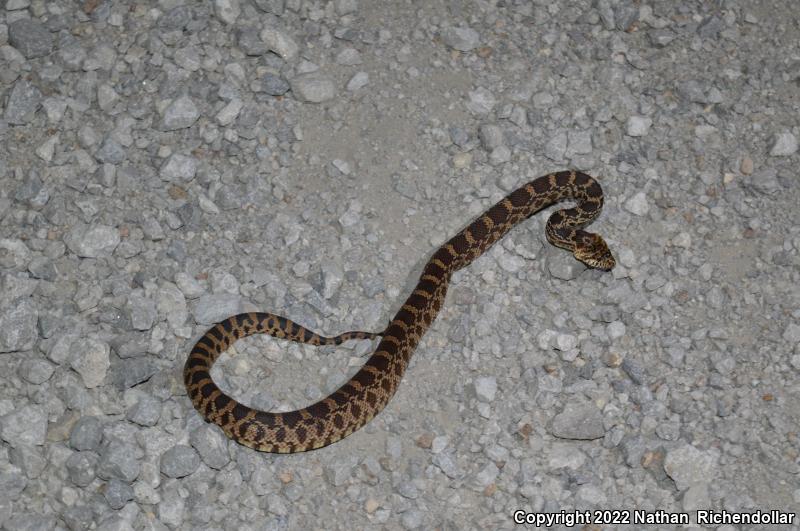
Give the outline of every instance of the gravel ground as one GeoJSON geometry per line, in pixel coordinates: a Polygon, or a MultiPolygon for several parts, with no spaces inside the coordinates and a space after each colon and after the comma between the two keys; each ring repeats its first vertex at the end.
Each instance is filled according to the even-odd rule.
{"type": "MultiPolygon", "coordinates": [[[[800,231],[798,179],[800,32],[796,8],[784,1],[522,1],[217,0],[212,2],[69,0],[0,0],[0,386],[0,526],[6,530],[95,529],[513,529],[515,510],[536,513],[604,509],[686,512],[779,510],[790,513],[800,508],[800,231]],[[185,394],[180,371],[188,351],[209,324],[245,309],[274,311],[325,333],[381,329],[400,306],[431,251],[501,196],[538,175],[571,166],[599,176],[607,206],[593,227],[609,241],[620,263],[612,273],[592,272],[543,240],[544,214],[527,221],[454,279],[443,310],[422,342],[396,397],[373,422],[347,439],[316,452],[286,456],[261,454],[235,444],[200,418],[185,394]]],[[[293,409],[326,395],[357,370],[375,345],[365,341],[321,350],[252,336],[221,360],[215,377],[223,388],[256,408],[293,409]]],[[[788,529],[794,526],[661,525],[653,528],[788,529]]],[[[594,524],[581,529],[646,527],[594,524]]]]}

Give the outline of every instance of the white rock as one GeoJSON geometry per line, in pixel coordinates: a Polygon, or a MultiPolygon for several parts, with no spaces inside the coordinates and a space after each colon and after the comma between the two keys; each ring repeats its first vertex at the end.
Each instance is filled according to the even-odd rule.
{"type": "Polygon", "coordinates": [[[107,343],[91,338],[82,338],[73,343],[71,349],[73,354],[70,360],[70,366],[81,375],[85,386],[88,388],[94,388],[103,384],[110,364],[110,360],[109,356],[110,348],[107,343]]]}
{"type": "Polygon", "coordinates": [[[786,131],[780,133],[775,136],[773,145],[770,151],[770,156],[790,156],[797,152],[798,148],[798,139],[790,132],[786,131]]]}
{"type": "Polygon", "coordinates": [[[294,59],[298,52],[298,46],[292,38],[285,33],[273,28],[266,28],[261,31],[260,36],[263,42],[265,43],[269,50],[277,54],[287,61],[294,59]]]}
{"type": "Polygon", "coordinates": [[[495,377],[489,376],[487,377],[479,377],[474,380],[473,384],[477,398],[484,402],[491,402],[494,400],[497,390],[497,382],[495,377]]]}
{"type": "Polygon", "coordinates": [[[365,72],[361,71],[356,73],[347,83],[346,88],[349,91],[355,91],[366,86],[369,82],[369,75],[365,72]]]}
{"type": "Polygon", "coordinates": [[[643,216],[647,214],[649,210],[649,205],[644,192],[639,192],[635,194],[625,202],[624,206],[627,211],[638,216],[643,216]]]}
{"type": "Polygon", "coordinates": [[[467,108],[472,112],[476,114],[487,114],[493,109],[496,104],[496,99],[492,92],[487,89],[479,86],[476,90],[469,92],[469,101],[467,104],[467,108]]]}
{"type": "Polygon", "coordinates": [[[216,114],[216,121],[222,126],[230,125],[237,117],[243,107],[244,103],[242,100],[237,98],[232,100],[216,114]]]}
{"type": "Polygon", "coordinates": [[[650,118],[639,116],[632,116],[628,118],[627,127],[627,135],[634,137],[638,137],[645,136],[648,132],[652,124],[652,120],[650,118]]]}
{"type": "Polygon", "coordinates": [[[663,467],[668,476],[674,480],[677,488],[682,491],[697,483],[706,482],[714,477],[716,468],[717,455],[709,451],[702,451],[691,445],[687,444],[679,448],[668,451],[664,461],[663,467]]]}
{"type": "Polygon", "coordinates": [[[214,4],[214,8],[216,16],[225,23],[230,25],[234,23],[240,14],[241,11],[238,0],[215,0],[214,4]]]}
{"type": "Polygon", "coordinates": [[[291,80],[292,91],[298,100],[307,102],[318,103],[332,99],[336,93],[335,86],[331,80],[317,73],[310,73],[308,74],[298,75],[291,80]]]}
{"type": "Polygon", "coordinates": [[[442,33],[442,39],[445,44],[457,50],[466,52],[476,48],[479,44],[480,40],[480,36],[478,32],[470,28],[448,27],[442,33]]]}

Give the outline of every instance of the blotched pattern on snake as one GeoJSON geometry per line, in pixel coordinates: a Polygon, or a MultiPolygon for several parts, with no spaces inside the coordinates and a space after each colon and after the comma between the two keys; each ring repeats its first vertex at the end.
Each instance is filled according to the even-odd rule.
{"type": "Polygon", "coordinates": [[[517,224],[544,208],[568,198],[577,204],[572,208],[559,210],[551,215],[546,224],[546,237],[551,244],[572,251],[575,258],[592,268],[611,270],[616,263],[604,240],[598,235],[580,230],[598,216],[604,203],[601,186],[589,175],[575,171],[563,171],[538,178],[516,190],[489,209],[438,249],[428,261],[414,290],[382,333],[349,332],[333,337],[320,336],[283,317],[267,313],[249,313],[233,316],[213,326],[199,340],[189,354],[183,372],[186,388],[194,406],[206,420],[219,425],[228,437],[248,447],[267,452],[290,453],[316,449],[338,441],[365,425],[383,409],[397,390],[412,354],[444,302],[448,284],[453,273],[471,263],[517,224]],[[383,337],[374,353],[353,377],[329,396],[307,407],[291,412],[264,412],[245,406],[221,391],[210,376],[211,367],[220,355],[236,340],[257,333],[265,333],[276,337],[315,345],[340,343],[349,339],[383,337]]]}

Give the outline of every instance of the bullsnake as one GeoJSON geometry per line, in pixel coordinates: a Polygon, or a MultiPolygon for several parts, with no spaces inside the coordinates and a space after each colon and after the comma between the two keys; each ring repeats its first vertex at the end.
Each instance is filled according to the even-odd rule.
{"type": "Polygon", "coordinates": [[[279,453],[294,453],[320,448],[340,440],[365,425],[383,409],[397,390],[412,354],[444,302],[448,284],[454,272],[470,264],[517,224],[544,208],[565,199],[574,200],[574,208],[558,210],[549,217],[546,226],[546,237],[551,244],[572,251],[575,258],[592,268],[611,270],[616,263],[605,241],[598,235],[580,230],[598,216],[603,204],[603,192],[598,182],[584,172],[562,171],[538,178],[514,191],[489,209],[438,249],[426,264],[416,287],[384,331],[377,333],[354,331],[331,337],[321,336],[283,317],[268,313],[245,313],[230,317],[210,328],[197,342],[189,354],[183,370],[185,386],[194,406],[204,419],[220,426],[226,435],[235,441],[256,450],[279,453]],[[264,412],[243,405],[220,390],[210,376],[211,367],[220,355],[236,340],[257,333],[265,333],[275,337],[316,345],[339,344],[350,339],[382,338],[373,354],[353,377],[332,394],[305,408],[288,412],[264,412]]]}

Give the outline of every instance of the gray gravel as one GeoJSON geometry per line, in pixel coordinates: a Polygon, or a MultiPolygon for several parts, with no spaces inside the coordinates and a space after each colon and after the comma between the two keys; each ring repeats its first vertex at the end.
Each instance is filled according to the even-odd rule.
{"type": "MultiPolygon", "coordinates": [[[[513,529],[513,511],[544,512],[603,509],[767,511],[800,508],[800,199],[797,104],[800,46],[795,6],[781,1],[378,2],[362,0],[85,1],[8,0],[0,3],[0,378],[0,528],[7,530],[170,529],[513,529]],[[607,205],[594,229],[603,234],[619,259],[613,273],[592,272],[544,240],[544,215],[532,217],[453,280],[443,311],[420,345],[397,395],[380,415],[359,432],[323,450],[292,456],[261,454],[233,443],[194,411],[182,385],[181,368],[191,346],[210,323],[245,310],[275,311],[322,332],[382,329],[402,302],[429,253],[490,204],[533,177],[570,166],[600,177],[607,205]]],[[[374,345],[366,342],[317,349],[254,336],[238,343],[213,372],[221,387],[253,406],[287,411],[330,393],[361,366],[374,345]]]]}

